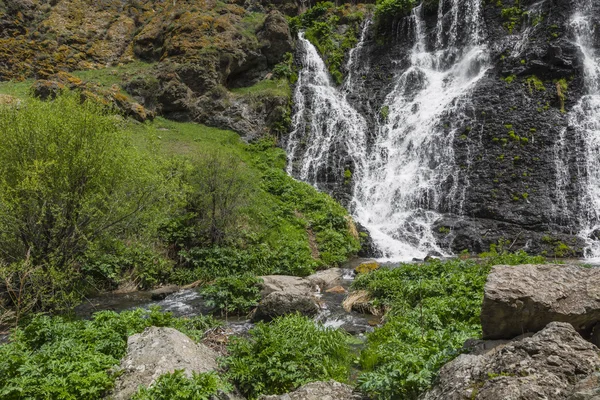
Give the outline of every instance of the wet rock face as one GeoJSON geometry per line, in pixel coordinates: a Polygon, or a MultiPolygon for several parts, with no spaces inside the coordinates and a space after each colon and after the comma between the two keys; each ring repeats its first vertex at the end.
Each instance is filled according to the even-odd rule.
{"type": "Polygon", "coordinates": [[[600,358],[597,347],[583,339],[569,323],[552,322],[541,331],[530,337],[500,345],[481,355],[464,354],[442,367],[438,381],[434,388],[422,396],[420,400],[461,400],[465,399],[484,400],[530,399],[573,400],[595,399],[598,392],[598,378],[596,372],[600,366],[600,358]]]}
{"type": "Polygon", "coordinates": [[[600,321],[600,270],[593,268],[587,268],[571,265],[537,265],[505,266],[494,266],[485,285],[481,319],[484,339],[510,339],[525,333],[539,331],[552,321],[568,322],[586,339],[599,345],[596,326],[600,321]]]}
{"type": "MultiPolygon", "coordinates": [[[[442,215],[432,228],[440,247],[456,253],[466,249],[475,252],[487,251],[491,244],[506,240],[513,251],[520,249],[550,256],[566,257],[583,255],[584,241],[577,236],[581,203],[581,183],[585,178],[582,139],[569,123],[569,113],[585,93],[582,54],[573,37],[571,21],[577,2],[573,0],[525,0],[517,8],[520,15],[517,23],[512,24],[505,9],[511,7],[505,2],[481,2],[483,29],[481,40],[486,46],[485,75],[475,85],[467,97],[456,100],[466,103],[465,111],[456,116],[451,109],[443,115],[439,130],[452,137],[451,143],[456,172],[441,182],[438,192],[430,197],[441,196],[443,201],[432,202],[427,193],[418,206],[436,211],[442,215]],[[557,86],[562,79],[567,85],[566,93],[557,86]]],[[[352,104],[369,122],[369,141],[374,142],[379,134],[376,127],[389,100],[387,96],[396,85],[398,76],[411,65],[410,57],[414,44],[414,23],[406,17],[369,30],[364,45],[353,66],[352,90],[347,97],[352,104]]],[[[436,41],[437,12],[424,12],[423,29],[427,36],[426,49],[432,49],[436,41]]],[[[323,187],[343,201],[348,199],[340,194],[345,184],[339,176],[335,184],[324,177],[323,187]]],[[[442,2],[449,21],[451,2],[442,2]]],[[[340,158],[348,157],[340,152],[340,158]]]]}

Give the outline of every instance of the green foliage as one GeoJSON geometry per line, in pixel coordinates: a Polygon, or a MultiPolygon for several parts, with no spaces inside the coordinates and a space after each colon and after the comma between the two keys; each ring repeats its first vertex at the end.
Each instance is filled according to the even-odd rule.
{"type": "Polygon", "coordinates": [[[132,398],[132,400],[209,400],[220,391],[229,389],[228,385],[223,382],[215,372],[203,373],[193,372],[191,379],[186,376],[183,370],[177,370],[172,373],[168,373],[160,376],[150,388],[141,388],[132,398]]]}
{"type": "Polygon", "coordinates": [[[115,376],[110,369],[118,364],[126,352],[128,336],[141,332],[148,326],[171,326],[183,331],[195,339],[199,339],[207,328],[217,325],[210,317],[196,317],[192,319],[176,319],[169,313],[162,313],[157,310],[147,311],[139,309],[118,314],[110,311],[97,312],[91,321],[73,321],[60,317],[35,316],[25,328],[18,329],[12,334],[10,343],[0,346],[0,397],[7,400],[28,398],[61,399],[70,399],[77,400],[102,398],[113,385],[115,376]]]}
{"type": "Polygon", "coordinates": [[[257,306],[260,299],[260,283],[263,281],[251,274],[246,274],[239,276],[226,277],[217,279],[211,284],[202,288],[201,292],[206,300],[207,305],[216,309],[221,315],[238,314],[244,314],[249,312],[252,308],[257,306]]]}
{"type": "Polygon", "coordinates": [[[502,78],[506,83],[510,84],[516,79],[516,75],[510,75],[504,78],[502,78]]]}
{"type": "Polygon", "coordinates": [[[175,269],[170,279],[177,283],[187,283],[200,279],[210,281],[216,277],[238,275],[249,272],[259,275],[275,273],[299,275],[308,275],[318,267],[338,265],[358,250],[360,245],[358,239],[352,235],[347,211],[326,194],[320,193],[309,185],[295,180],[285,173],[286,156],[282,149],[275,147],[275,140],[271,136],[250,145],[244,144],[236,133],[210,129],[199,125],[174,123],[158,119],[156,124],[139,133],[159,139],[162,148],[169,153],[185,155],[188,160],[177,168],[188,191],[186,208],[163,227],[162,235],[184,268],[175,269]],[[199,195],[189,180],[199,158],[208,152],[228,158],[234,157],[238,160],[236,177],[242,178],[252,190],[248,191],[241,206],[237,209],[235,218],[218,246],[210,246],[210,240],[204,240],[196,220],[205,207],[193,206],[190,200],[199,195]],[[309,230],[313,235],[318,257],[313,258],[309,241],[309,230]]]}
{"type": "Polygon", "coordinates": [[[233,338],[229,346],[230,355],[225,359],[225,365],[231,378],[249,399],[255,399],[262,394],[280,394],[288,392],[308,382],[332,379],[343,382],[348,380],[352,356],[348,341],[349,337],[344,332],[321,326],[310,319],[299,315],[289,315],[275,320],[269,324],[259,323],[249,332],[250,338],[233,338]]]}
{"type": "Polygon", "coordinates": [[[405,16],[409,14],[416,4],[415,0],[377,0],[376,7],[376,16],[382,18],[387,18],[385,19],[401,17],[405,16]]]}
{"type": "Polygon", "coordinates": [[[332,2],[320,2],[301,15],[290,19],[290,25],[293,31],[304,30],[306,39],[310,41],[318,50],[323,57],[326,64],[335,83],[339,85],[343,80],[342,68],[346,55],[357,43],[360,30],[360,24],[364,18],[363,13],[359,11],[349,14],[349,8],[342,6],[337,8],[332,2]],[[340,26],[345,26],[345,31],[340,31],[340,26]]]}
{"type": "Polygon", "coordinates": [[[527,84],[531,95],[532,93],[533,95],[533,90],[540,91],[545,91],[546,89],[544,83],[537,76],[533,75],[526,78],[525,81],[527,84]]]}
{"type": "Polygon", "coordinates": [[[522,22],[523,18],[527,13],[521,9],[519,5],[519,1],[517,0],[515,2],[515,6],[511,7],[503,8],[501,13],[502,18],[506,20],[503,25],[508,31],[512,35],[514,28],[519,28],[522,22]]]}
{"type": "Polygon", "coordinates": [[[293,54],[289,52],[284,55],[284,60],[278,64],[273,68],[273,75],[278,79],[285,79],[292,84],[296,83],[298,78],[296,69],[294,65],[293,54]]]}
{"type": "MultiPolygon", "coordinates": [[[[138,236],[151,233],[168,214],[171,186],[163,174],[162,160],[133,146],[130,137],[124,130],[121,120],[98,104],[88,101],[82,103],[80,97],[73,93],[68,93],[51,102],[29,99],[23,107],[0,107],[0,227],[0,261],[9,264],[26,262],[40,269],[44,284],[20,282],[33,291],[50,290],[53,297],[73,297],[77,288],[83,285],[78,266],[79,259],[94,243],[107,237],[123,237],[134,233],[138,236]]],[[[38,306],[42,308],[56,308],[57,304],[41,292],[38,296],[38,306]]]]}
{"type": "Polygon", "coordinates": [[[502,248],[494,246],[490,252],[482,256],[482,260],[435,260],[422,264],[403,264],[393,269],[382,269],[358,277],[353,284],[354,289],[369,290],[375,306],[386,306],[389,310],[384,325],[368,336],[367,347],[363,350],[360,360],[363,371],[359,378],[359,387],[373,397],[380,399],[417,399],[419,395],[430,387],[440,367],[458,355],[466,339],[479,336],[481,332],[479,317],[485,281],[491,266],[499,264],[543,263],[543,257],[531,257],[523,252],[512,254],[504,252],[502,248]]]}
{"type": "Polygon", "coordinates": [[[386,122],[389,116],[389,106],[386,105],[381,108],[380,113],[381,118],[386,122]]]}

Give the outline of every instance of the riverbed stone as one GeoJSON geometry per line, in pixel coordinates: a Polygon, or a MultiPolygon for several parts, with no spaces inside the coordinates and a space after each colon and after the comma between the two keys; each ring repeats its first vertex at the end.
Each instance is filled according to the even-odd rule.
{"type": "Polygon", "coordinates": [[[307,384],[292,392],[281,395],[262,396],[260,400],[362,400],[364,397],[358,393],[354,392],[352,387],[348,385],[334,381],[329,381],[327,382],[312,382],[307,384]]]}
{"type": "Polygon", "coordinates": [[[433,389],[421,396],[419,400],[462,400],[466,399],[487,400],[523,400],[527,399],[566,400],[588,400],[597,399],[597,371],[600,366],[599,348],[582,338],[569,323],[553,322],[532,336],[501,345],[481,355],[463,354],[441,368],[438,381],[433,389]]]}
{"type": "Polygon", "coordinates": [[[361,264],[355,268],[355,273],[358,274],[365,274],[373,271],[378,269],[379,268],[379,264],[375,261],[368,261],[370,262],[365,262],[361,264]]]}
{"type": "Polygon", "coordinates": [[[343,282],[344,271],[340,268],[332,268],[320,271],[305,278],[313,285],[320,288],[321,291],[325,291],[332,288],[337,286],[341,286],[343,282]]]}
{"type": "Polygon", "coordinates": [[[310,281],[304,278],[292,276],[280,275],[271,275],[259,277],[263,280],[261,294],[263,298],[274,292],[283,292],[296,295],[304,295],[309,293],[313,293],[316,289],[315,285],[310,281]]]}
{"type": "Polygon", "coordinates": [[[585,339],[591,340],[599,336],[592,334],[596,325],[600,320],[600,269],[571,265],[529,265],[512,266],[502,265],[493,267],[485,285],[481,319],[484,339],[510,339],[527,332],[537,332],[553,321],[569,322],[585,339]]]}
{"type": "Polygon", "coordinates": [[[117,380],[111,398],[118,400],[128,399],[137,392],[140,385],[148,387],[161,375],[180,369],[184,369],[186,376],[191,376],[193,372],[208,372],[217,369],[217,354],[205,345],[195,343],[188,337],[175,329],[166,327],[149,327],[140,334],[132,335],[128,340],[127,353],[121,362],[120,368],[123,372],[117,380]]]}
{"type": "Polygon", "coordinates": [[[261,300],[252,317],[252,321],[270,321],[275,318],[289,314],[296,313],[311,317],[316,315],[320,309],[315,297],[310,294],[304,293],[290,293],[282,291],[276,291],[271,293],[261,300]]]}
{"type": "Polygon", "coordinates": [[[150,292],[152,301],[153,300],[161,300],[168,296],[169,295],[174,293],[180,290],[180,287],[176,285],[168,285],[163,287],[155,289],[150,292]]]}

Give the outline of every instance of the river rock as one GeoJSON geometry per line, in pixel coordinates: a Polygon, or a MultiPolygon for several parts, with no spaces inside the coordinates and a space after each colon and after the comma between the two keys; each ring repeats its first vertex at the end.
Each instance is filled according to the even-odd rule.
{"type": "Polygon", "coordinates": [[[355,268],[355,273],[358,274],[365,274],[373,271],[379,268],[379,264],[377,262],[373,261],[368,261],[370,262],[365,262],[361,264],[355,268]]]}
{"type": "Polygon", "coordinates": [[[311,317],[317,314],[320,308],[316,301],[315,297],[310,294],[304,293],[292,293],[281,291],[276,291],[271,293],[261,300],[252,317],[252,321],[269,321],[277,317],[297,312],[303,315],[311,317]]]}
{"type": "Polygon", "coordinates": [[[211,349],[201,344],[197,344],[184,334],[172,328],[160,327],[149,327],[141,333],[129,337],[128,342],[127,354],[121,362],[123,373],[117,380],[112,396],[115,400],[128,399],[137,391],[139,386],[150,386],[160,375],[180,369],[184,369],[186,375],[191,376],[192,372],[207,372],[217,369],[216,359],[218,355],[211,349]]]}
{"type": "Polygon", "coordinates": [[[600,358],[598,348],[581,337],[570,324],[561,322],[552,322],[541,331],[530,337],[513,341],[508,344],[499,346],[481,355],[463,354],[441,368],[437,384],[428,392],[421,396],[420,400],[519,400],[523,399],[570,400],[595,400],[599,397],[593,397],[598,388],[596,371],[600,368],[600,358]]]}
{"type": "Polygon", "coordinates": [[[316,273],[311,275],[306,278],[313,286],[317,286],[323,291],[334,287],[339,286],[343,283],[343,270],[339,268],[331,268],[326,270],[316,272],[316,273]]]}
{"type": "Polygon", "coordinates": [[[262,396],[260,400],[359,400],[365,398],[361,395],[354,392],[351,386],[334,381],[329,381],[327,382],[313,382],[305,385],[293,392],[281,395],[262,396]]]}
{"type": "Polygon", "coordinates": [[[282,275],[271,275],[259,277],[263,280],[261,294],[263,298],[274,292],[283,292],[296,295],[303,295],[315,292],[316,288],[314,284],[309,280],[304,278],[282,275]]]}
{"type": "Polygon", "coordinates": [[[523,333],[539,331],[552,321],[569,322],[586,339],[591,339],[594,326],[600,321],[600,269],[568,265],[530,265],[512,266],[501,265],[493,267],[485,286],[481,319],[484,339],[510,339],[523,333]]]}
{"type": "Polygon", "coordinates": [[[365,290],[359,290],[350,292],[342,304],[343,307],[346,312],[355,311],[360,313],[376,315],[382,315],[382,310],[379,309],[373,306],[369,292],[365,290]]]}
{"type": "Polygon", "coordinates": [[[168,285],[163,287],[153,290],[150,292],[152,301],[153,300],[161,300],[168,296],[169,295],[174,293],[181,289],[180,288],[180,287],[176,285],[168,285]]]}

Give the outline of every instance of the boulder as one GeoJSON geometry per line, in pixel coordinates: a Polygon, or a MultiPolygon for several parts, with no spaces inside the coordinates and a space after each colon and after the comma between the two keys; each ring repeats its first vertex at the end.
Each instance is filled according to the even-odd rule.
{"type": "Polygon", "coordinates": [[[537,332],[553,321],[569,322],[585,339],[591,340],[594,328],[600,319],[600,269],[583,267],[572,265],[530,265],[512,266],[500,265],[494,267],[488,277],[485,287],[481,318],[484,339],[510,339],[527,332],[537,332]]]}
{"type": "Polygon", "coordinates": [[[351,386],[334,381],[330,381],[328,382],[312,382],[305,385],[293,392],[281,395],[262,396],[260,400],[359,400],[365,398],[361,395],[354,392],[351,386]]]}
{"type": "Polygon", "coordinates": [[[373,261],[368,261],[370,262],[365,262],[359,265],[355,268],[355,273],[358,274],[365,274],[373,271],[379,268],[379,264],[377,262],[373,261]]]}
{"type": "Polygon", "coordinates": [[[161,300],[168,296],[169,295],[174,293],[180,290],[180,287],[176,285],[168,285],[163,287],[150,291],[152,301],[153,300],[161,300]]]}
{"type": "Polygon", "coordinates": [[[304,278],[282,275],[270,275],[260,277],[263,281],[261,294],[263,298],[274,292],[278,292],[278,291],[296,295],[304,295],[314,293],[316,289],[315,285],[311,281],[304,278]]]}
{"type": "Polygon", "coordinates": [[[498,346],[480,355],[464,354],[442,367],[437,383],[431,390],[420,397],[421,400],[518,400],[522,399],[571,400],[597,399],[596,395],[598,386],[594,386],[597,381],[596,371],[600,368],[600,358],[598,348],[581,337],[570,324],[561,322],[552,322],[535,335],[498,346]]]}
{"type": "Polygon", "coordinates": [[[320,308],[316,301],[315,297],[310,294],[304,293],[291,293],[283,291],[276,291],[269,294],[264,298],[260,302],[252,317],[252,321],[270,321],[274,318],[293,313],[299,313],[303,315],[311,317],[315,315],[319,312],[320,308]]]}
{"type": "Polygon", "coordinates": [[[261,51],[266,58],[269,65],[274,65],[280,62],[285,54],[294,50],[293,42],[288,23],[284,15],[276,10],[272,10],[267,16],[261,30],[256,34],[261,44],[261,51]]]}
{"type": "Polygon", "coordinates": [[[342,286],[336,286],[325,291],[328,293],[342,294],[347,292],[347,290],[342,286]]]}
{"type": "Polygon", "coordinates": [[[339,268],[332,268],[320,271],[305,278],[313,284],[311,285],[319,287],[321,291],[326,291],[326,290],[334,287],[339,286],[343,283],[343,270],[339,268]]]}
{"type": "Polygon", "coordinates": [[[197,344],[182,333],[172,328],[158,327],[149,327],[141,333],[129,337],[128,342],[127,354],[121,362],[123,373],[117,380],[112,397],[117,400],[122,399],[127,399],[137,392],[139,386],[150,386],[159,376],[182,368],[187,375],[191,376],[192,372],[208,372],[217,369],[217,354],[209,348],[201,344],[197,344]]]}

